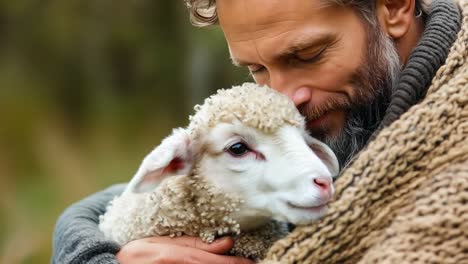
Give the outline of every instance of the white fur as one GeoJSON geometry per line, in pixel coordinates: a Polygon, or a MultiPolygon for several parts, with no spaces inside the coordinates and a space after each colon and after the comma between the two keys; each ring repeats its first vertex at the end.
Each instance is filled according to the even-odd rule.
{"type": "Polygon", "coordinates": [[[321,210],[301,210],[289,207],[287,201],[303,207],[313,207],[328,203],[328,199],[324,200],[320,195],[318,186],[313,184],[314,178],[320,177],[332,179],[333,174],[337,173],[337,164],[331,151],[327,146],[309,136],[302,129],[292,126],[286,125],[280,128],[276,133],[269,135],[243,125],[238,121],[233,124],[219,124],[203,139],[215,148],[209,151],[215,154],[205,155],[201,161],[199,174],[203,175],[218,187],[227,192],[240,195],[245,201],[239,212],[235,214],[235,218],[240,224],[242,229],[250,229],[260,225],[271,219],[298,224],[305,224],[322,216],[326,210],[326,206],[321,210]],[[256,151],[264,154],[265,160],[257,158],[253,152],[241,158],[236,158],[222,150],[239,141],[245,142],[256,151]],[[317,149],[323,149],[330,157],[330,162],[329,168],[312,150],[310,145],[317,149]]]}

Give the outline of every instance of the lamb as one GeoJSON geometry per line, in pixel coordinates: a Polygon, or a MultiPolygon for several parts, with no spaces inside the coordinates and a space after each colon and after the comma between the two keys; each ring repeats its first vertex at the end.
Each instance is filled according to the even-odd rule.
{"type": "Polygon", "coordinates": [[[321,217],[327,210],[327,203],[332,197],[334,191],[332,180],[338,172],[338,162],[333,152],[323,143],[309,136],[305,128],[305,121],[289,98],[269,88],[249,83],[226,90],[222,89],[206,100],[203,105],[195,107],[196,112],[187,128],[178,128],[147,156],[121,196],[115,198],[109,205],[105,214],[101,216],[99,228],[106,236],[122,245],[136,239],[152,236],[178,236],[183,235],[198,236],[204,241],[210,243],[217,237],[229,234],[236,235],[236,243],[231,253],[257,260],[262,258],[272,243],[288,233],[286,223],[297,225],[306,224],[321,217]]]}

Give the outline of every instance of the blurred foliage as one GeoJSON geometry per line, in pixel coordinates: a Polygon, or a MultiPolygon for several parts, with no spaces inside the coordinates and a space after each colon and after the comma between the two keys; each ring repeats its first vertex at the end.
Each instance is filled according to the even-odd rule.
{"type": "Polygon", "coordinates": [[[218,27],[199,29],[190,25],[183,1],[143,0],[1,0],[0,6],[0,263],[49,263],[52,249],[52,233],[56,219],[68,205],[111,184],[129,180],[137,168],[142,158],[174,127],[187,125],[187,116],[192,113],[192,107],[217,89],[248,80],[247,73],[231,66],[222,33],[218,27]]]}

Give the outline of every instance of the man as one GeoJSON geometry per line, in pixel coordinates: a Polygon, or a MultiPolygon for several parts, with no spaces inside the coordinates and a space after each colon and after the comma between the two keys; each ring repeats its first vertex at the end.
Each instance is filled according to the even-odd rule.
{"type": "MultiPolygon", "coordinates": [[[[329,144],[337,154],[344,169],[336,183],[336,197],[324,219],[309,226],[296,228],[291,235],[275,244],[267,256],[266,263],[392,263],[403,262],[468,263],[468,141],[468,1],[436,0],[430,1],[398,0],[186,0],[195,25],[219,24],[223,30],[234,65],[248,67],[255,81],[267,85],[289,96],[306,117],[310,133],[329,144]]],[[[121,185],[94,195],[70,207],[58,220],[54,240],[54,263],[130,263],[249,263],[248,260],[223,255],[232,245],[231,238],[224,238],[209,246],[194,238],[184,237],[174,239],[158,237],[134,241],[121,248],[103,238],[97,227],[98,218],[111,198],[122,191],[121,185]]]]}

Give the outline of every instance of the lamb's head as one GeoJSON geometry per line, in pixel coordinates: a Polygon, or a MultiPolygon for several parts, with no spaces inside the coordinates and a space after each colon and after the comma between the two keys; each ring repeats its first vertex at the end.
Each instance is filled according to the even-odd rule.
{"type": "MultiPolygon", "coordinates": [[[[192,117],[188,129],[178,129],[146,158],[138,173],[145,179],[160,179],[161,175],[188,173],[195,168],[196,172],[217,188],[227,193],[241,197],[244,201],[239,211],[233,215],[243,229],[253,228],[269,219],[274,219],[295,224],[305,224],[322,216],[326,210],[326,205],[334,193],[332,177],[338,173],[338,162],[332,151],[323,143],[309,136],[305,128],[304,119],[289,98],[271,89],[253,84],[244,85],[221,91],[206,100],[202,106],[198,106],[196,114],[192,117]]],[[[130,183],[129,188],[138,191],[144,181],[135,179],[130,183]]]]}

